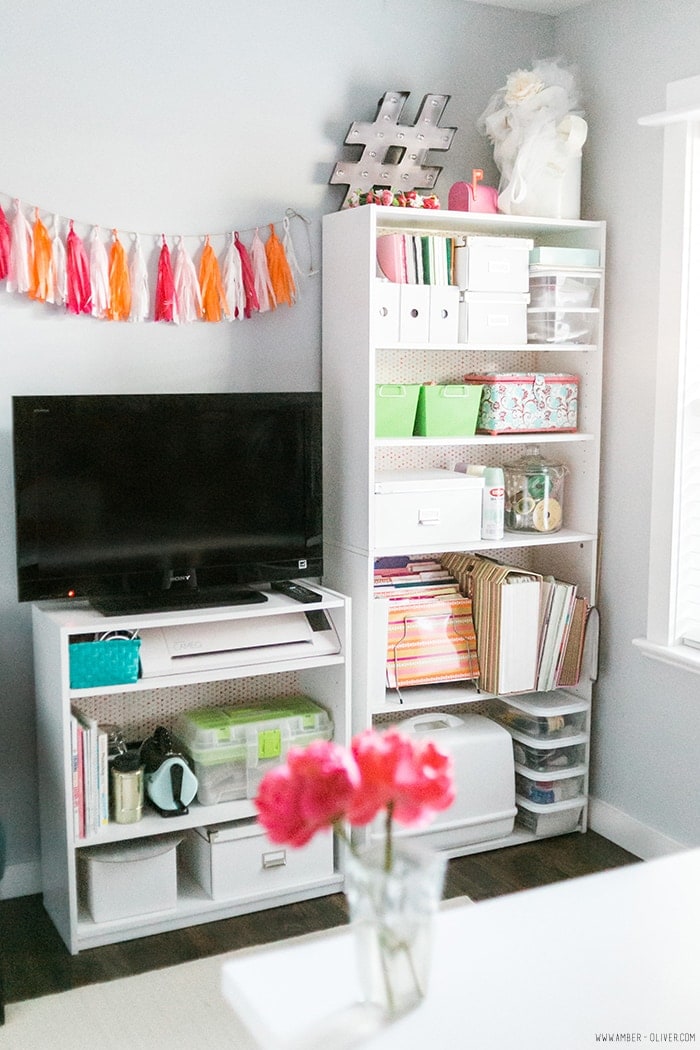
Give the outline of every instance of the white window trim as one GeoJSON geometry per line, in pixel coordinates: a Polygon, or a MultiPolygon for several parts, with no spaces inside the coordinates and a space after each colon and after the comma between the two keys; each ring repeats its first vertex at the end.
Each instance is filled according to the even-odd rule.
{"type": "Polygon", "coordinates": [[[682,447],[682,414],[679,410],[679,402],[683,392],[686,337],[688,322],[689,243],[688,222],[692,178],[700,179],[697,163],[700,140],[700,80],[700,76],[670,83],[667,87],[667,111],[640,119],[639,124],[664,127],[663,181],[661,228],[657,372],[650,543],[648,612],[646,637],[633,640],[644,655],[700,674],[700,651],[682,643],[677,636],[675,626],[676,591],[678,574],[679,517],[677,497],[682,447]]]}

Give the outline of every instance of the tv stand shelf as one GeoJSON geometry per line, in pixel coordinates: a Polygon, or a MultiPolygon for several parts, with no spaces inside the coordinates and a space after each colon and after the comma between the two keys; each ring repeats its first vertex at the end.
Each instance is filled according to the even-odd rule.
{"type": "Polygon", "coordinates": [[[111,821],[98,832],[80,839],[74,832],[70,718],[72,705],[88,705],[99,723],[119,722],[128,732],[140,725],[150,704],[157,713],[206,706],[201,692],[222,694],[218,702],[253,704],[262,697],[305,694],[327,709],[333,721],[335,740],[347,744],[350,735],[348,634],[349,602],[342,594],[313,584],[320,601],[303,605],[282,594],[269,592],[262,603],[104,616],[85,603],[48,602],[32,606],[33,624],[40,782],[41,839],[44,906],[70,951],[121,941],[337,892],[344,882],[338,861],[321,877],[312,869],[273,892],[261,877],[253,878],[231,900],[212,899],[179,864],[177,876],[177,903],[174,910],[100,922],[93,921],[80,889],[79,860],[83,849],[176,834],[255,817],[255,805],[249,798],[205,806],[194,799],[187,814],[164,818],[146,804],[142,820],[127,825],[111,821]],[[218,655],[220,665],[140,678],[133,684],[71,690],[69,683],[69,647],[71,640],[113,631],[225,629],[227,625],[244,631],[252,625],[255,638],[284,622],[289,616],[318,624],[319,615],[337,641],[338,652],[284,645],[252,648],[242,664],[236,665],[237,653],[218,655]]]}

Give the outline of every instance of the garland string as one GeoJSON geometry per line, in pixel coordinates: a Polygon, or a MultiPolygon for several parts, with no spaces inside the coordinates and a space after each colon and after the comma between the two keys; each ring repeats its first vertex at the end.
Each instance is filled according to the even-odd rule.
{"type": "Polygon", "coordinates": [[[162,321],[183,324],[198,320],[215,321],[250,318],[253,314],[272,311],[282,304],[292,307],[298,299],[298,284],[294,275],[303,276],[291,240],[290,221],[296,217],[305,224],[310,260],[307,276],[319,273],[313,262],[309,220],[290,207],[281,221],[284,229],[282,241],[277,236],[274,223],[268,223],[268,239],[264,243],[259,227],[251,227],[252,243],[248,249],[236,230],[225,234],[179,235],[172,259],[167,234],[131,234],[131,249],[128,254],[116,228],[112,228],[109,252],[99,225],[93,225],[89,237],[81,238],[71,218],[65,235],[61,235],[61,216],[52,212],[53,237],[40,215],[40,208],[33,206],[33,227],[28,220],[20,198],[12,198],[13,212],[8,217],[0,204],[0,281],[6,281],[6,291],[23,294],[36,301],[64,307],[68,312],[114,321],[162,321]],[[153,237],[160,246],[153,301],[140,237],[153,237]],[[186,237],[203,241],[198,271],[185,243],[186,237]],[[224,236],[228,241],[221,266],[210,240],[224,236]]]}

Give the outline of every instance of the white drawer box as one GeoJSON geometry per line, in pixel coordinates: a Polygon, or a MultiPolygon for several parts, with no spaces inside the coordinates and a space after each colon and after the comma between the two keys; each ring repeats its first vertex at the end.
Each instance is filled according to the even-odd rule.
{"type": "Polygon", "coordinates": [[[527,305],[529,301],[529,294],[513,293],[506,295],[502,293],[465,292],[459,308],[459,342],[484,345],[507,344],[527,345],[528,336],[528,322],[527,305]]]}
{"type": "Polygon", "coordinates": [[[381,471],[375,475],[375,547],[386,548],[413,545],[420,547],[430,546],[435,550],[480,539],[483,478],[468,476],[459,472],[436,470],[381,471]]]}
{"type": "Polygon", "coordinates": [[[461,290],[496,292],[527,292],[529,285],[529,253],[534,243],[531,239],[514,237],[492,237],[473,235],[464,238],[464,244],[455,246],[455,275],[458,286],[461,290]]]}
{"type": "Polygon", "coordinates": [[[296,889],[314,881],[332,877],[334,870],[332,833],[321,832],[314,837],[309,844],[301,848],[284,847],[272,843],[254,817],[221,825],[192,829],[187,834],[181,846],[182,860],[201,887],[213,900],[235,900],[296,889]]]}

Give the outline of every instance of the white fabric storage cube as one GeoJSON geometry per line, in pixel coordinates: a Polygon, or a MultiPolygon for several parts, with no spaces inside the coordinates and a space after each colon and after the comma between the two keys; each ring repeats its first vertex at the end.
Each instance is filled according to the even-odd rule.
{"type": "Polygon", "coordinates": [[[393,344],[399,341],[400,289],[400,285],[387,281],[377,280],[375,282],[372,303],[372,328],[371,339],[376,345],[393,344]]]}
{"type": "Polygon", "coordinates": [[[430,290],[429,331],[428,340],[432,343],[457,343],[458,336],[459,289],[455,286],[432,285],[430,290]]]}
{"type": "Polygon", "coordinates": [[[317,834],[306,846],[299,848],[284,847],[271,842],[262,828],[253,817],[220,825],[193,829],[187,833],[181,848],[184,863],[201,887],[213,900],[229,900],[250,898],[303,886],[314,881],[329,878],[334,874],[333,836],[330,832],[317,834]]]}
{"type": "Polygon", "coordinates": [[[413,545],[441,550],[444,544],[450,546],[480,539],[483,479],[452,471],[436,469],[429,470],[380,471],[375,475],[375,514],[374,545],[380,548],[413,545]]]}
{"type": "Polygon", "coordinates": [[[139,915],[160,913],[175,910],[177,902],[177,877],[176,850],[182,836],[163,835],[158,837],[137,839],[105,846],[87,848],[78,852],[82,883],[88,909],[95,922],[106,922],[139,915]]]}
{"type": "Polygon", "coordinates": [[[400,304],[399,337],[400,342],[424,343],[428,342],[429,330],[430,300],[430,285],[400,284],[400,304]]]}
{"type": "Polygon", "coordinates": [[[528,336],[528,320],[527,307],[529,300],[529,293],[510,293],[464,292],[459,309],[459,342],[487,345],[502,344],[515,344],[526,345],[528,336]]]}
{"type": "Polygon", "coordinates": [[[532,239],[516,237],[492,237],[476,235],[469,235],[464,238],[464,243],[455,246],[455,272],[456,282],[461,290],[496,292],[527,292],[529,284],[529,255],[534,243],[532,239]]]}
{"type": "Polygon", "coordinates": [[[441,749],[453,757],[456,801],[422,829],[406,829],[406,835],[433,848],[448,848],[506,837],[512,833],[516,816],[514,763],[510,736],[507,731],[484,716],[474,714],[458,715],[437,711],[419,715],[396,724],[398,730],[416,737],[430,739],[441,749]]]}

